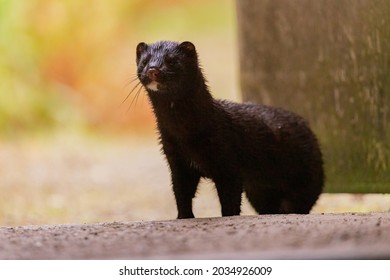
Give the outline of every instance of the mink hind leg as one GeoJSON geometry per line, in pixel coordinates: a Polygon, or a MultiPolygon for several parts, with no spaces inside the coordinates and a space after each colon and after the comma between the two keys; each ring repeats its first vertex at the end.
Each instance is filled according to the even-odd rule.
{"type": "Polygon", "coordinates": [[[253,188],[246,188],[246,195],[248,200],[252,206],[258,214],[281,214],[281,206],[282,198],[279,192],[275,191],[276,190],[262,188],[261,190],[254,191],[253,188]]]}
{"type": "Polygon", "coordinates": [[[290,177],[284,187],[284,196],[281,203],[281,212],[288,214],[288,213],[305,214],[309,214],[312,208],[318,199],[323,189],[324,181],[324,172],[322,166],[322,162],[310,161],[313,163],[298,171],[297,171],[295,175],[290,177]]]}
{"type": "Polygon", "coordinates": [[[254,191],[246,191],[246,193],[248,200],[256,211],[257,213],[262,214],[309,214],[318,197],[318,192],[314,192],[310,189],[304,188],[303,189],[301,184],[300,186],[289,186],[289,191],[287,192],[277,188],[274,189],[270,188],[263,188],[259,191],[260,190],[254,191]]]}
{"type": "Polygon", "coordinates": [[[322,191],[323,185],[323,180],[318,173],[319,177],[309,181],[305,180],[299,181],[294,183],[290,186],[289,191],[282,202],[282,211],[286,213],[309,214],[312,208],[318,199],[322,191]]]}

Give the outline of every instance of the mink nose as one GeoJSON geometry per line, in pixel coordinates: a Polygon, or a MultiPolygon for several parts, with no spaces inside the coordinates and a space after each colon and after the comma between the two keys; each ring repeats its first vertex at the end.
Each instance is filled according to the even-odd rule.
{"type": "Polygon", "coordinates": [[[155,81],[159,75],[160,74],[160,70],[157,68],[153,67],[149,69],[148,68],[147,74],[148,78],[153,81],[155,81]]]}

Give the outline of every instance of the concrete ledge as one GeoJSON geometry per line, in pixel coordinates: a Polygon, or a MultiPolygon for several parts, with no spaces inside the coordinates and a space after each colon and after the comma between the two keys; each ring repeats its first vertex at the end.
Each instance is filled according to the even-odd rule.
{"type": "Polygon", "coordinates": [[[340,214],[276,215],[243,216],[145,222],[107,223],[88,225],[65,225],[6,227],[0,227],[0,259],[390,259],[390,213],[344,213],[340,214]]]}

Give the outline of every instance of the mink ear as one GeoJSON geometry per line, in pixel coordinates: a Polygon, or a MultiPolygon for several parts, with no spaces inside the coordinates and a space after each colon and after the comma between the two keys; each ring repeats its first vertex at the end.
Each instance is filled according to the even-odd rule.
{"type": "Polygon", "coordinates": [[[138,44],[136,48],[136,61],[138,64],[141,55],[148,47],[148,45],[146,43],[142,42],[138,44]]]}
{"type": "Polygon", "coordinates": [[[196,56],[196,49],[193,43],[192,43],[188,41],[184,41],[186,42],[182,42],[179,46],[179,48],[185,52],[186,54],[193,55],[195,54],[196,56]]]}

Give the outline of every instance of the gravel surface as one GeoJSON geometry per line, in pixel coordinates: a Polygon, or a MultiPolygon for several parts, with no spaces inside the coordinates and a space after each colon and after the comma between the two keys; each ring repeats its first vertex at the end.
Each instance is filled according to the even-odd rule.
{"type": "Polygon", "coordinates": [[[6,227],[0,227],[0,259],[255,259],[390,259],[390,213],[341,213],[337,214],[281,215],[242,216],[218,218],[200,218],[196,219],[138,222],[104,223],[100,224],[6,227]]]}

